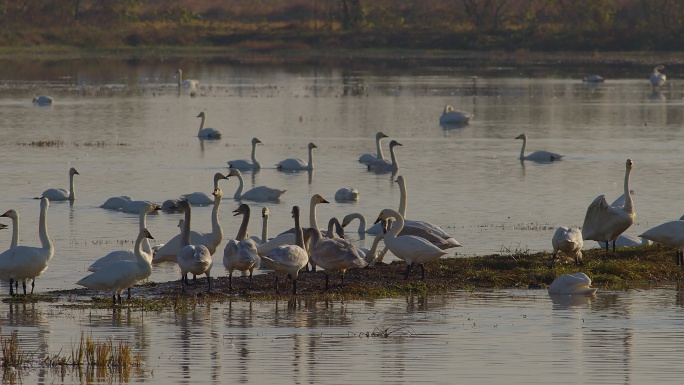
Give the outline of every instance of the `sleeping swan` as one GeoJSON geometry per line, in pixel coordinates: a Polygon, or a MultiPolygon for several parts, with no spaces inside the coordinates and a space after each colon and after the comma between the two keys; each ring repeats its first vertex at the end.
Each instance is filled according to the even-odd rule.
{"type": "Polygon", "coordinates": [[[585,274],[581,272],[571,274],[564,274],[556,278],[548,288],[548,294],[585,295],[593,295],[598,290],[595,288],[591,288],[591,279],[585,274]]]}
{"type": "Polygon", "coordinates": [[[440,117],[440,125],[464,125],[469,123],[473,116],[474,115],[466,111],[458,110],[454,109],[453,106],[447,104],[444,108],[442,115],[440,117]]]}

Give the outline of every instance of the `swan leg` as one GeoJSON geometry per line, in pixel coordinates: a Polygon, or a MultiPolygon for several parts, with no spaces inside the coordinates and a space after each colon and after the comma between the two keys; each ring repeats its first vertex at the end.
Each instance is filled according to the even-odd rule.
{"type": "Polygon", "coordinates": [[[409,275],[412,270],[413,266],[412,264],[408,264],[406,270],[404,280],[408,279],[409,275]]]}
{"type": "Polygon", "coordinates": [[[131,291],[130,286],[127,290],[127,299],[130,300],[131,298],[131,291]]]}
{"type": "Polygon", "coordinates": [[[181,280],[182,292],[185,292],[185,288],[187,277],[187,275],[181,275],[181,280]]]}
{"type": "Polygon", "coordinates": [[[293,294],[295,295],[297,294],[296,290],[297,284],[297,279],[294,279],[293,282],[293,294]]]}
{"type": "Polygon", "coordinates": [[[14,280],[11,278],[10,277],[9,284],[10,292],[10,296],[13,296],[14,294],[13,288],[14,280]]]}
{"type": "Polygon", "coordinates": [[[278,291],[278,276],[276,273],[275,278],[275,292],[277,295],[278,291]]]}
{"type": "Polygon", "coordinates": [[[117,295],[118,299],[118,304],[121,305],[122,305],[122,299],[120,293],[117,295]]]}
{"type": "Polygon", "coordinates": [[[613,253],[617,252],[616,251],[616,240],[613,240],[612,247],[613,253]]]}
{"type": "Polygon", "coordinates": [[[341,274],[341,287],[344,286],[344,272],[339,273],[341,274]]]}
{"type": "MultiPolygon", "coordinates": [[[[27,293],[27,290],[26,281],[22,281],[22,286],[24,295],[28,294],[27,293]]],[[[33,291],[33,289],[31,292],[32,295],[33,291]]],[[[18,291],[18,290],[19,289],[15,290],[18,291]]],[[[17,282],[18,284],[18,281],[17,282]]]]}
{"type": "Polygon", "coordinates": [[[116,306],[116,294],[113,294],[112,296],[113,302],[113,306],[116,306]]]}
{"type": "Polygon", "coordinates": [[[424,280],[425,280],[425,273],[424,264],[422,263],[419,265],[421,269],[421,279],[424,280]]]}
{"type": "Polygon", "coordinates": [[[29,294],[33,295],[34,290],[35,286],[35,278],[33,278],[32,280],[31,289],[31,293],[29,294]]]}
{"type": "Polygon", "coordinates": [[[249,288],[251,288],[252,284],[252,282],[253,270],[250,270],[249,281],[249,288]]]}
{"type": "Polygon", "coordinates": [[[211,292],[211,278],[209,274],[207,274],[208,288],[207,293],[211,292]]]}
{"type": "Polygon", "coordinates": [[[329,275],[326,271],[325,278],[325,290],[328,290],[329,288],[329,275]]]}
{"type": "Polygon", "coordinates": [[[197,281],[197,277],[194,273],[193,276],[193,283],[195,283],[196,285],[197,281]]]}
{"type": "MultiPolygon", "coordinates": [[[[232,285],[232,272],[230,272],[229,275],[229,290],[231,291],[233,290],[232,285]]],[[[251,276],[250,277],[251,279],[251,276]]]]}

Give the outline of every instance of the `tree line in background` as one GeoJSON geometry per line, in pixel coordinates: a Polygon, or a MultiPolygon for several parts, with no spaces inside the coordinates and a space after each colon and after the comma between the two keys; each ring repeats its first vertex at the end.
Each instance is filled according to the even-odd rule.
{"type": "Polygon", "coordinates": [[[248,48],[306,47],[355,48],[502,49],[569,50],[680,50],[684,35],[684,1],[678,0],[301,0],[0,0],[0,45],[63,45],[89,48],[104,47],[158,45],[215,45],[248,48]]]}

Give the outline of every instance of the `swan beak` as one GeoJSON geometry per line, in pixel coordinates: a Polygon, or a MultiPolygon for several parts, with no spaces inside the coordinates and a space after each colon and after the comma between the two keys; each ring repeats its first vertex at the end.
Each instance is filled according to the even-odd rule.
{"type": "Polygon", "coordinates": [[[162,208],[162,206],[158,205],[154,205],[154,210],[161,210],[162,208]]]}
{"type": "Polygon", "coordinates": [[[8,211],[7,210],[4,214],[0,215],[0,217],[8,217],[10,216],[10,212],[8,211]]]}
{"type": "Polygon", "coordinates": [[[382,221],[383,218],[381,214],[380,214],[374,223],[375,224],[381,221],[382,221]]]}
{"type": "Polygon", "coordinates": [[[325,199],[321,197],[320,203],[331,203],[325,199]]]}
{"type": "Polygon", "coordinates": [[[516,139],[522,139],[523,137],[524,136],[520,135],[515,138],[516,139]]]}
{"type": "Polygon", "coordinates": [[[255,138],[255,143],[259,144],[263,144],[262,143],[259,139],[255,138]]]}
{"type": "Polygon", "coordinates": [[[237,210],[236,208],[233,212],[233,216],[237,216],[241,214],[240,213],[239,207],[237,210]]]}

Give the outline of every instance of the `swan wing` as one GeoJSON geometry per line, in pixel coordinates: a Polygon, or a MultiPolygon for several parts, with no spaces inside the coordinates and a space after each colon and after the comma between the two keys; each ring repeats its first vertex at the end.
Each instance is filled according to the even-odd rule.
{"type": "Polygon", "coordinates": [[[633,218],[623,209],[610,206],[605,199],[605,195],[599,195],[590,205],[587,210],[582,230],[583,239],[588,240],[603,241],[607,241],[615,239],[633,223],[633,218]]]}
{"type": "Polygon", "coordinates": [[[240,160],[232,160],[227,162],[229,168],[234,168],[240,170],[251,170],[255,167],[254,166],[251,161],[242,159],[240,160]]]}
{"type": "Polygon", "coordinates": [[[289,169],[294,170],[301,169],[305,169],[308,167],[308,163],[305,161],[299,158],[288,158],[275,165],[279,169],[289,169]]]}
{"type": "Polygon", "coordinates": [[[677,248],[684,248],[684,221],[680,220],[663,223],[648,230],[638,236],[643,238],[677,248]]]}
{"type": "Polygon", "coordinates": [[[203,192],[193,192],[193,193],[182,195],[193,205],[209,205],[214,203],[214,196],[203,192]]]}
{"type": "Polygon", "coordinates": [[[539,162],[548,162],[559,161],[564,155],[552,152],[546,151],[540,150],[542,151],[536,151],[524,157],[526,161],[527,160],[539,162]]]}
{"type": "Polygon", "coordinates": [[[272,250],[280,246],[289,245],[294,245],[296,242],[296,238],[294,233],[284,233],[258,246],[257,250],[259,255],[262,256],[266,255],[272,250]]]}
{"type": "Polygon", "coordinates": [[[279,200],[282,195],[287,191],[285,190],[281,190],[264,186],[258,186],[242,194],[241,199],[247,200],[258,201],[275,201],[279,200]]]}
{"type": "Polygon", "coordinates": [[[378,160],[377,154],[373,153],[365,153],[359,157],[359,163],[367,164],[376,160],[377,158],[378,160]]]}
{"type": "Polygon", "coordinates": [[[87,271],[95,272],[113,263],[120,261],[135,261],[135,255],[133,250],[117,250],[111,252],[95,261],[95,262],[88,267],[87,271]]]}
{"type": "Polygon", "coordinates": [[[49,250],[35,247],[23,246],[17,246],[7,250],[0,255],[0,279],[5,280],[9,280],[9,278],[18,279],[33,278],[43,273],[47,268],[48,262],[52,255],[49,250]]]}
{"type": "Polygon", "coordinates": [[[85,277],[77,282],[77,284],[94,290],[103,290],[126,289],[134,285],[139,281],[148,277],[151,273],[151,269],[144,269],[137,263],[133,261],[117,261],[85,277]]]}
{"type": "Polygon", "coordinates": [[[70,194],[69,190],[63,189],[53,188],[45,190],[42,194],[42,197],[45,197],[52,201],[68,200],[70,195],[70,194]]]}

